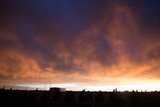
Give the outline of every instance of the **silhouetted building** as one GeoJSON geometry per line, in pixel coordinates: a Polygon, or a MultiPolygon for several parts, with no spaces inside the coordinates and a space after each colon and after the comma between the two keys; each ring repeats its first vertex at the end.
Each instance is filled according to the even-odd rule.
{"type": "Polygon", "coordinates": [[[65,88],[53,87],[51,87],[49,91],[56,92],[65,92],[67,90],[65,88]]]}

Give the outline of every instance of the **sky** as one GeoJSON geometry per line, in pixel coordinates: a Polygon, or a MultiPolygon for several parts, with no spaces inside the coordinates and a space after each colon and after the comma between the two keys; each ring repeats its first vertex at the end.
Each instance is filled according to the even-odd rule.
{"type": "Polygon", "coordinates": [[[120,87],[124,86],[124,89],[129,88],[125,85],[133,85],[138,87],[144,84],[156,82],[156,89],[160,89],[160,20],[160,0],[0,0],[0,84],[18,84],[17,86],[28,84],[62,84],[59,86],[67,86],[64,84],[72,84],[74,88],[77,87],[92,89],[97,86],[102,86],[98,88],[108,89],[107,86],[116,87],[120,87]]]}

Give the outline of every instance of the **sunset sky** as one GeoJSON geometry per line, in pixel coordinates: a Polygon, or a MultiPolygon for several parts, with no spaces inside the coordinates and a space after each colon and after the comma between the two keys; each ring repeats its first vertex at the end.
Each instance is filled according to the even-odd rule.
{"type": "Polygon", "coordinates": [[[160,90],[160,0],[0,0],[0,86],[13,84],[18,87],[24,86],[27,84],[31,84],[37,87],[37,84],[53,84],[50,86],[54,86],[77,90],[85,89],[92,90],[111,90],[117,87],[118,89],[123,90],[137,89],[144,90],[160,90]]]}

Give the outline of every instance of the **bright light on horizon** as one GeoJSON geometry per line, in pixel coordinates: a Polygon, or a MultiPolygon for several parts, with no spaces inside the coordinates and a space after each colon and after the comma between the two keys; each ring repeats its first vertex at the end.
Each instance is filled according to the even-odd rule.
{"type": "Polygon", "coordinates": [[[109,84],[105,83],[107,84],[91,83],[72,83],[56,84],[16,84],[17,87],[27,87],[31,89],[38,88],[44,90],[49,90],[50,87],[53,87],[66,88],[66,90],[79,91],[83,90],[84,88],[87,91],[113,91],[113,89],[117,88],[119,92],[120,91],[130,91],[134,90],[143,91],[157,91],[155,90],[159,91],[160,89],[160,82],[156,81],[139,81],[138,83],[138,81],[134,83],[132,82],[117,84],[118,85],[114,84],[109,84]]]}

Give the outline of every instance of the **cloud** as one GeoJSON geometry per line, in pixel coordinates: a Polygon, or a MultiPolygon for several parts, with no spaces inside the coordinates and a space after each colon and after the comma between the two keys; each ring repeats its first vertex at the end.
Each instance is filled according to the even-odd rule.
{"type": "Polygon", "coordinates": [[[141,79],[146,78],[158,79],[156,75],[159,75],[159,53],[160,45],[159,41],[160,37],[159,26],[159,20],[160,16],[158,12],[159,10],[159,1],[155,0],[156,1],[147,0],[147,2],[143,1],[133,0],[128,1],[122,0],[113,1],[109,0],[108,1],[88,0],[80,0],[75,2],[74,0],[55,0],[54,2],[51,0],[46,1],[40,0],[36,0],[32,1],[28,0],[18,1],[14,1],[8,0],[8,2],[2,0],[0,4],[1,17],[0,20],[1,25],[0,34],[0,82],[21,82],[19,83],[28,82],[55,82],[59,83],[76,81],[74,82],[82,82],[86,81],[93,82],[102,82],[109,81],[105,78],[137,78],[141,79]]]}

